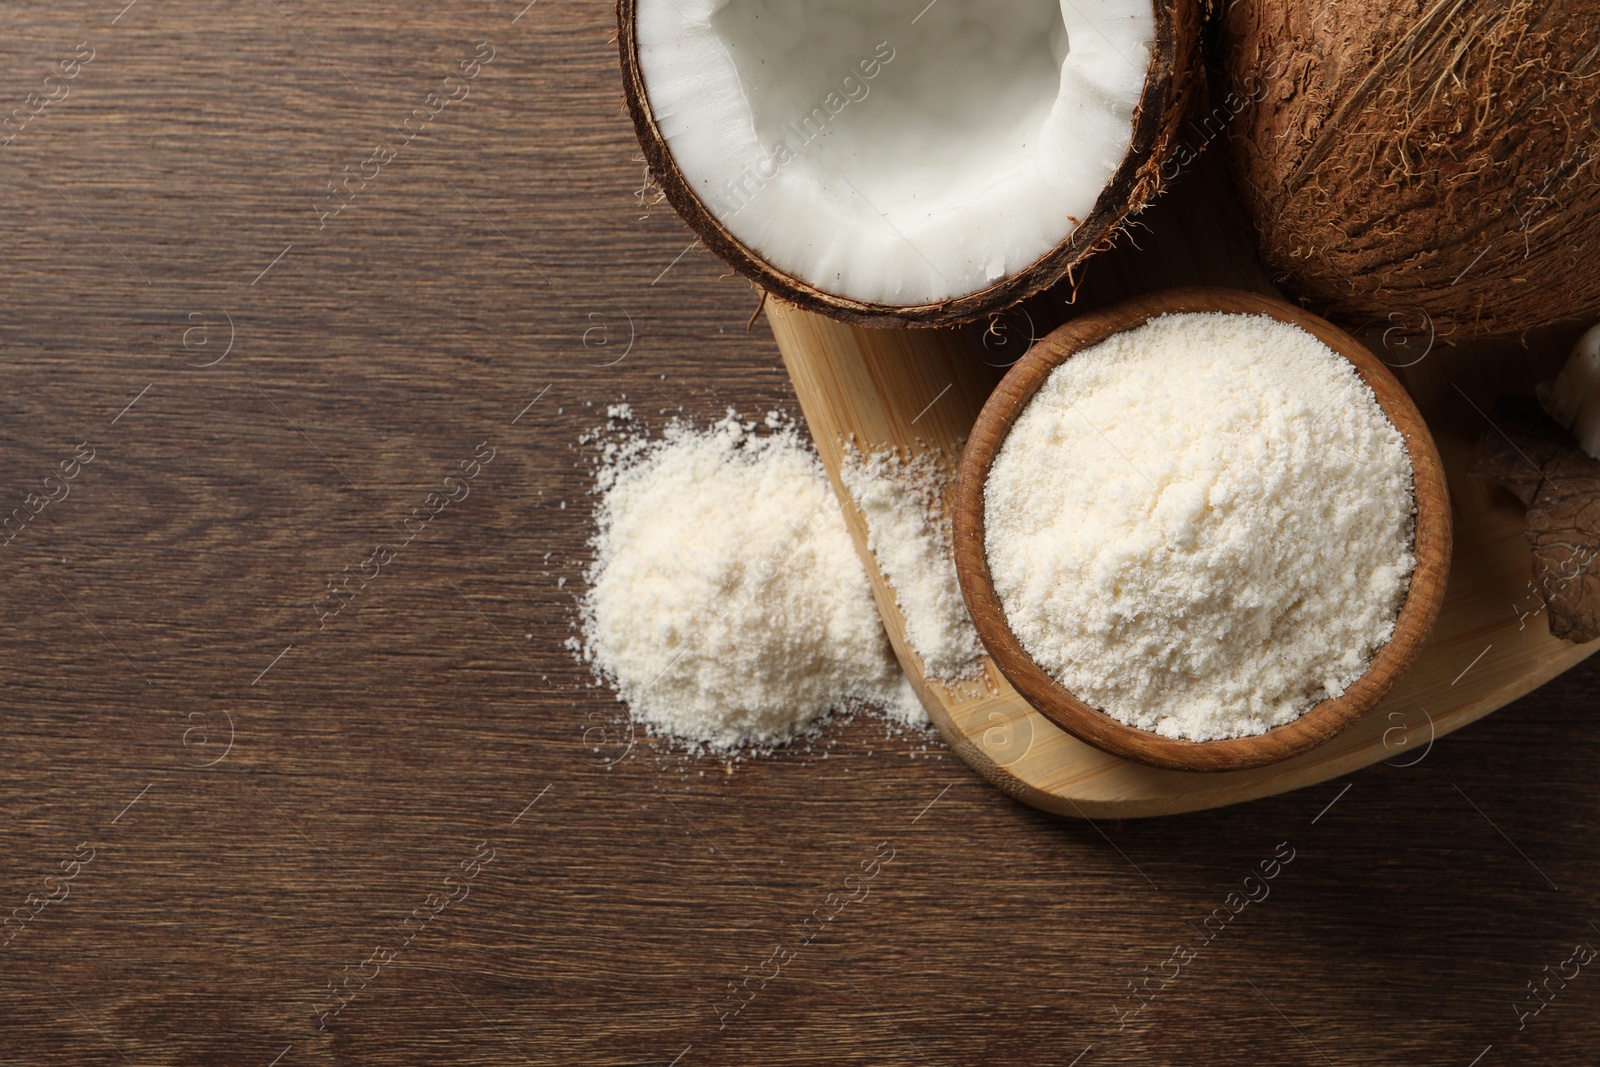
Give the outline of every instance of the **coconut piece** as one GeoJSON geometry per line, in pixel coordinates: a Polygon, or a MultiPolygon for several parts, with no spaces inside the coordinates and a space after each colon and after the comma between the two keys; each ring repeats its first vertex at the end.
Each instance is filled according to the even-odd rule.
{"type": "Polygon", "coordinates": [[[1571,431],[1579,446],[1592,458],[1600,459],[1600,325],[1596,325],[1581,336],[1565,366],[1553,383],[1541,384],[1538,390],[1539,399],[1547,413],[1563,428],[1571,431]]]}
{"type": "Polygon", "coordinates": [[[1469,464],[1468,473],[1497,482],[1515,494],[1527,508],[1523,531],[1533,553],[1531,590],[1543,603],[1552,635],[1578,644],[1600,639],[1600,504],[1600,462],[1583,453],[1535,402],[1524,398],[1502,398],[1491,413],[1492,426],[1484,431],[1469,464]]]}
{"type": "Polygon", "coordinates": [[[958,324],[1018,301],[1064,277],[1160,189],[1162,164],[1198,74],[1198,0],[945,0],[910,5],[884,0],[618,0],[620,43],[627,101],[654,180],[705,245],[769,291],[804,308],[867,325],[958,324]]]}
{"type": "Polygon", "coordinates": [[[1200,124],[1214,133],[1228,127],[1237,184],[1259,231],[1264,261],[1282,286],[1316,309],[1348,324],[1409,328],[1455,339],[1513,333],[1586,315],[1600,308],[1600,180],[1600,55],[1594,43],[1600,0],[1541,3],[1530,0],[1351,0],[1333,5],[1287,0],[1233,0],[1221,21],[1215,108],[1200,124]]]}

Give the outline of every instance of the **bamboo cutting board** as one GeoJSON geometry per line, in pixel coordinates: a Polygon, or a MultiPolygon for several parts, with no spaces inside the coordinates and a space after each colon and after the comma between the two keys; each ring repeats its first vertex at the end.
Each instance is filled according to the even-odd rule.
{"type": "Polygon", "coordinates": [[[1163,815],[1229,804],[1318,783],[1384,760],[1403,766],[1426,757],[1433,740],[1501,707],[1582,660],[1600,644],[1577,646],[1552,638],[1531,586],[1531,556],[1521,534],[1522,508],[1509,494],[1465,475],[1466,462],[1497,392],[1526,392],[1560,367],[1575,331],[1555,331],[1524,346],[1502,342],[1452,347],[1430,341],[1425,321],[1396,314],[1390,322],[1420,328],[1405,336],[1378,322],[1363,337],[1405,382],[1434,432],[1451,486],[1456,534],[1451,581],[1439,621],[1418,661],[1384,702],[1364,720],[1311,753],[1273,766],[1246,771],[1201,774],[1157,769],[1121,760],[1080,742],[1031,709],[987,658],[982,680],[952,688],[923,676],[895,596],[866,547],[867,528],[838,477],[844,448],[932,455],[953,472],[976,414],[1008,365],[1073,309],[1099,306],[1128,294],[1174,285],[1218,284],[1271,292],[1256,260],[1247,229],[1213,160],[1186,178],[1145,216],[1138,238],[1094,260],[1077,293],[1050,293],[983,329],[887,331],[846,326],[770,299],[767,312],[800,402],[865,564],[897,655],[933,720],[960,756],[993,785],[1029,804],[1055,813],[1091,818],[1163,815]]]}

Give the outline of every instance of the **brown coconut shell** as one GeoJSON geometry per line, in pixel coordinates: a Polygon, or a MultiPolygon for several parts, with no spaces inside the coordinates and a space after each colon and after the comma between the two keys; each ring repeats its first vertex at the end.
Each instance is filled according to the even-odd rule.
{"type": "Polygon", "coordinates": [[[1316,310],[1350,325],[1386,324],[1458,339],[1514,333],[1600,312],[1600,49],[1595,42],[1600,0],[1348,0],[1327,4],[1290,0],[1232,0],[1218,26],[1217,77],[1207,131],[1227,129],[1233,173],[1259,233],[1264,260],[1282,287],[1316,310]]]}
{"type": "Polygon", "coordinates": [[[1029,266],[983,290],[948,301],[910,306],[863,302],[836,295],[774,267],[725,229],[683,176],[653,116],[639,58],[635,16],[640,0],[617,0],[619,44],[626,102],[654,182],[706,247],[766,291],[802,308],[857,325],[877,327],[951,326],[969,323],[1019,302],[1070,276],[1088,256],[1113,242],[1123,222],[1153,199],[1163,188],[1162,170],[1191,102],[1203,81],[1200,52],[1201,0],[1153,0],[1155,31],[1152,60],[1139,106],[1134,113],[1132,142],[1119,168],[1102,191],[1090,216],[1056,247],[1029,266]]]}

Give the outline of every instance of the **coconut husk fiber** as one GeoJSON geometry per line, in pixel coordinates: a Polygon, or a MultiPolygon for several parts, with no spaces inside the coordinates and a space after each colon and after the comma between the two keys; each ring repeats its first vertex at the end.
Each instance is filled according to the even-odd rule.
{"type": "Polygon", "coordinates": [[[1223,9],[1216,30],[1216,81],[1208,127],[1224,129],[1237,185],[1258,229],[1263,258],[1280,285],[1310,307],[1352,326],[1380,323],[1430,331],[1451,341],[1519,332],[1600,312],[1600,0],[1541,3],[1519,0],[1351,0],[1322,5],[1286,0],[1235,0],[1223,9]]]}

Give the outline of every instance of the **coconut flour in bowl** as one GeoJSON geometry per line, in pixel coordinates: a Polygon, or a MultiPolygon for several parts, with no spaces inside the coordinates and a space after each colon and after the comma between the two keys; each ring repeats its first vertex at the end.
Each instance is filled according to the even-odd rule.
{"type": "Polygon", "coordinates": [[[1412,464],[1403,440],[1353,366],[1309,332],[1263,315],[1188,313],[1159,316],[1077,353],[1050,374],[1005,437],[984,484],[985,549],[993,584],[1011,628],[1033,661],[1081,700],[1124,723],[1168,737],[1204,741],[1261,734],[1346,691],[1392,634],[1415,564],[1412,464]]]}

